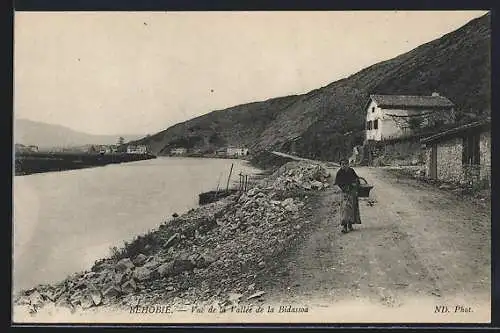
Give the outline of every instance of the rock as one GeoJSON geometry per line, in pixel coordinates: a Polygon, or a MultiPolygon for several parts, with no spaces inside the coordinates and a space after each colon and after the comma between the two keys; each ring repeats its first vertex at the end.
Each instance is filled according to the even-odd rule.
{"type": "Polygon", "coordinates": [[[198,259],[197,264],[196,262],[196,267],[203,268],[207,267],[216,261],[216,259],[213,255],[206,253],[204,254],[202,254],[198,259]]]}
{"type": "Polygon", "coordinates": [[[94,305],[99,306],[102,302],[102,295],[100,291],[98,290],[93,290],[89,293],[94,305]]]}
{"type": "Polygon", "coordinates": [[[74,306],[71,303],[67,298],[60,298],[53,304],[57,307],[68,309],[71,311],[69,312],[74,312],[75,310],[74,306]]]}
{"type": "Polygon", "coordinates": [[[132,261],[135,266],[141,266],[146,262],[147,258],[148,257],[141,253],[135,257],[133,261],[132,261]]]}
{"type": "Polygon", "coordinates": [[[239,293],[229,293],[228,296],[228,300],[233,303],[238,303],[241,298],[243,295],[239,293]]]}
{"type": "Polygon", "coordinates": [[[116,284],[120,285],[125,282],[127,278],[127,274],[123,273],[118,273],[114,276],[113,280],[116,284]]]}
{"type": "Polygon", "coordinates": [[[178,274],[188,270],[190,270],[195,267],[192,260],[193,256],[188,255],[184,253],[184,254],[179,255],[179,257],[174,260],[173,265],[173,274],[178,274]]]}
{"type": "Polygon", "coordinates": [[[266,293],[264,291],[260,291],[258,292],[253,294],[248,297],[247,300],[249,300],[255,298],[260,297],[266,293]]]}
{"type": "Polygon", "coordinates": [[[74,306],[80,304],[81,304],[81,300],[83,297],[83,293],[81,291],[77,291],[71,295],[69,299],[70,303],[74,306]]]}
{"type": "Polygon", "coordinates": [[[250,284],[247,288],[247,290],[251,291],[255,289],[255,283],[250,284]]]}
{"type": "Polygon", "coordinates": [[[110,286],[103,292],[103,296],[106,297],[110,298],[119,296],[121,294],[121,290],[118,287],[114,286],[110,286]]]}
{"type": "Polygon", "coordinates": [[[161,265],[157,268],[157,271],[161,277],[163,277],[173,275],[173,270],[174,272],[173,265],[173,261],[169,262],[168,262],[161,265]]]}
{"type": "Polygon", "coordinates": [[[151,270],[147,268],[143,267],[137,267],[133,272],[133,276],[136,280],[143,281],[150,279],[151,275],[151,270]]]}
{"type": "Polygon", "coordinates": [[[36,291],[38,290],[35,288],[30,288],[22,291],[21,290],[21,294],[25,296],[29,296],[30,295],[36,291]]]}
{"type": "Polygon", "coordinates": [[[298,206],[293,203],[291,203],[285,206],[285,210],[289,211],[290,212],[297,212],[298,210],[298,206]]]}
{"type": "Polygon", "coordinates": [[[126,293],[129,293],[134,292],[137,290],[137,286],[134,280],[132,279],[131,279],[127,281],[121,286],[121,290],[126,293]]]}
{"type": "Polygon", "coordinates": [[[29,294],[29,301],[31,305],[34,305],[41,306],[44,302],[43,296],[41,294],[38,290],[36,290],[29,294]]]}
{"type": "Polygon", "coordinates": [[[167,286],[166,289],[166,291],[173,291],[176,289],[172,286],[167,286]]]}
{"type": "Polygon", "coordinates": [[[302,187],[307,190],[311,190],[313,187],[311,183],[307,182],[306,182],[302,184],[302,187]]]}
{"type": "Polygon", "coordinates": [[[251,197],[253,196],[257,193],[258,189],[257,188],[253,188],[249,190],[247,194],[250,198],[251,197]]]}
{"type": "Polygon", "coordinates": [[[118,261],[119,262],[115,265],[115,269],[119,272],[124,272],[128,270],[126,269],[132,269],[135,267],[130,258],[125,258],[118,261]]]}
{"type": "Polygon", "coordinates": [[[311,183],[311,187],[314,189],[322,189],[323,187],[323,183],[319,181],[314,181],[311,183]]]}
{"type": "Polygon", "coordinates": [[[266,265],[264,261],[260,261],[258,264],[258,267],[261,268],[265,267],[266,265]]]}
{"type": "Polygon", "coordinates": [[[147,268],[151,270],[154,270],[161,265],[161,263],[158,258],[154,257],[150,257],[143,266],[145,268],[147,268]]]}
{"type": "Polygon", "coordinates": [[[110,263],[103,260],[102,260],[93,265],[93,266],[91,269],[91,271],[95,272],[99,272],[113,268],[112,267],[112,265],[110,263]]]}
{"type": "Polygon", "coordinates": [[[95,305],[94,304],[93,300],[90,295],[85,295],[80,299],[80,303],[83,309],[88,309],[95,305]]]}
{"type": "Polygon", "coordinates": [[[54,290],[48,290],[42,293],[41,294],[43,298],[43,299],[47,299],[51,301],[51,302],[55,302],[60,295],[64,292],[64,290],[60,291],[61,290],[52,291],[54,290]],[[61,292],[58,292],[59,291],[61,292]]]}
{"type": "Polygon", "coordinates": [[[180,239],[180,234],[178,233],[176,233],[173,235],[164,243],[163,248],[168,248],[176,244],[179,239],[180,239]]]}
{"type": "Polygon", "coordinates": [[[85,274],[84,274],[83,278],[85,279],[89,279],[97,276],[99,274],[96,272],[93,271],[89,272],[85,274]]]}

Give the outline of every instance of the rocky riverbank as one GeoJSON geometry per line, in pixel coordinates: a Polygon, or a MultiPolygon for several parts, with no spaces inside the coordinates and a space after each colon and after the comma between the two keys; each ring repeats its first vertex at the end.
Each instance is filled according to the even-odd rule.
{"type": "Polygon", "coordinates": [[[197,208],[160,225],[158,229],[140,236],[120,249],[115,249],[110,257],[98,261],[87,271],[77,273],[58,283],[51,285],[40,285],[29,290],[24,290],[14,297],[15,306],[33,314],[57,308],[63,308],[71,313],[107,308],[129,310],[153,304],[176,306],[180,304],[209,304],[221,308],[247,302],[257,302],[265,296],[265,287],[269,276],[282,273],[280,261],[299,238],[311,225],[311,213],[309,204],[321,191],[329,186],[331,176],[322,166],[301,162],[291,162],[282,166],[272,174],[258,181],[247,192],[232,195],[212,204],[197,208]]]}

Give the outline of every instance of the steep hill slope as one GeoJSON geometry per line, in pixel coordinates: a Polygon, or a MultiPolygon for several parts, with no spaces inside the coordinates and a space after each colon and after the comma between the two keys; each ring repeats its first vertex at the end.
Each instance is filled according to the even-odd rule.
{"type": "Polygon", "coordinates": [[[162,154],[175,145],[203,148],[218,147],[228,144],[245,145],[254,151],[265,149],[287,149],[291,139],[299,136],[296,149],[301,155],[331,160],[350,152],[352,145],[361,140],[364,126],[364,106],[369,94],[420,94],[429,95],[433,92],[438,92],[452,100],[457,106],[458,120],[463,121],[490,113],[490,15],[487,14],[440,38],[390,60],[376,64],[348,77],[303,95],[283,97],[260,102],[241,105],[210,113],[171,127],[166,130],[138,141],[152,147],[153,151],[162,154]]]}

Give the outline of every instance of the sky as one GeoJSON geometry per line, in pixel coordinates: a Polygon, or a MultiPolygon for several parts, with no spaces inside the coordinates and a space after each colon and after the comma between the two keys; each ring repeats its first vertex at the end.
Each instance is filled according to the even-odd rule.
{"type": "Polygon", "coordinates": [[[293,94],[302,94],[348,76],[375,63],[392,58],[459,28],[474,18],[484,15],[485,11],[326,11],[310,12],[283,12],[16,12],[14,20],[14,117],[61,125],[90,134],[153,134],[175,124],[209,112],[240,104],[293,94]]]}

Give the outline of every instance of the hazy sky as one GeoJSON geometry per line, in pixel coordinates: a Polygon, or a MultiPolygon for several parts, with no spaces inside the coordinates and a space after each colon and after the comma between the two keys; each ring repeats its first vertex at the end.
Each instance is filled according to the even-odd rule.
{"type": "Polygon", "coordinates": [[[474,18],[484,15],[486,11],[410,12],[399,11],[355,12],[320,12],[71,12],[65,13],[19,12],[15,13],[14,86],[14,111],[16,117],[63,125],[77,130],[95,134],[109,134],[126,133],[153,134],[174,124],[211,111],[243,103],[292,94],[301,94],[338,80],[374,63],[391,58],[458,28],[474,18]]]}

